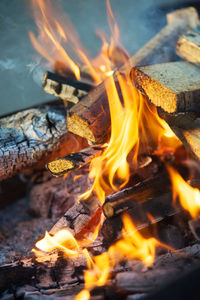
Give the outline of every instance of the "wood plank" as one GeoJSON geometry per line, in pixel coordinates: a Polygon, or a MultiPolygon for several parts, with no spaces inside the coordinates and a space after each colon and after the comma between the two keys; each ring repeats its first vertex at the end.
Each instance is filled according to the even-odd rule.
{"type": "Polygon", "coordinates": [[[194,28],[193,28],[186,33],[184,34],[178,39],[177,44],[176,51],[179,56],[190,62],[195,63],[200,63],[200,27],[198,26],[194,28]]]}
{"type": "Polygon", "coordinates": [[[176,135],[182,142],[183,144],[192,155],[192,156],[198,160],[200,160],[200,118],[196,117],[195,113],[175,114],[176,115],[164,114],[162,113],[161,115],[169,125],[176,135]]]}
{"type": "Polygon", "coordinates": [[[187,62],[181,61],[177,62],[171,62],[142,67],[132,69],[131,74],[133,80],[137,88],[155,105],[162,108],[165,111],[169,113],[182,112],[193,111],[200,112],[200,69],[196,66],[187,62]]]}

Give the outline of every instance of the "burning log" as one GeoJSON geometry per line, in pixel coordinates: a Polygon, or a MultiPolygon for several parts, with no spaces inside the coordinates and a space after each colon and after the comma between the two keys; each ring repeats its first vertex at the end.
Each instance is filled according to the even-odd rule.
{"type": "Polygon", "coordinates": [[[79,168],[90,161],[91,159],[97,155],[102,151],[102,147],[100,146],[91,146],[91,147],[84,149],[79,152],[72,153],[68,155],[50,162],[46,165],[48,170],[50,171],[52,175],[56,176],[60,176],[65,174],[75,169],[79,168]]]}
{"type": "Polygon", "coordinates": [[[79,102],[94,86],[93,84],[85,82],[82,82],[75,79],[67,78],[61,76],[53,73],[51,72],[46,72],[44,78],[43,82],[42,84],[45,92],[50,94],[54,94],[56,96],[61,98],[61,99],[69,101],[75,103],[79,102]]]}
{"type": "Polygon", "coordinates": [[[105,241],[109,243],[121,238],[121,230],[123,225],[121,218],[123,213],[127,213],[131,218],[137,230],[140,230],[147,227],[152,224],[159,222],[165,218],[176,214],[182,209],[178,206],[175,208],[172,203],[172,195],[170,191],[168,191],[154,197],[146,201],[137,203],[132,196],[132,203],[130,199],[128,206],[126,202],[125,202],[123,207],[123,200],[121,203],[121,214],[119,209],[116,215],[112,217],[105,220],[101,231],[105,241]]]}
{"type": "Polygon", "coordinates": [[[18,172],[29,168],[44,168],[46,162],[60,155],[65,155],[73,150],[76,151],[86,146],[88,143],[79,137],[67,132],[66,119],[66,110],[63,104],[59,100],[51,103],[19,112],[0,119],[0,150],[1,148],[0,157],[0,180],[2,180],[12,176],[18,172]]]}
{"type": "Polygon", "coordinates": [[[61,217],[58,221],[52,228],[50,232],[51,234],[55,234],[57,232],[62,229],[67,229],[71,231],[74,236],[78,239],[89,233],[93,232],[100,221],[101,215],[102,210],[96,197],[91,197],[85,200],[79,201],[76,198],[75,204],[68,210],[66,212],[63,217],[61,217]]]}
{"type": "MultiPolygon", "coordinates": [[[[68,130],[71,132],[86,138],[94,143],[102,143],[106,141],[110,132],[110,115],[108,102],[104,83],[101,83],[84,97],[80,103],[78,103],[69,110],[68,123],[68,130]]],[[[193,8],[186,8],[188,9],[178,10],[167,15],[168,24],[153,40],[148,43],[140,50],[123,66],[119,68],[119,72],[124,73],[130,72],[134,65],[143,65],[146,63],[165,62],[171,59],[171,54],[170,57],[165,57],[162,51],[167,47],[169,53],[173,53],[179,36],[189,28],[195,26],[199,23],[197,11],[193,8]]],[[[117,81],[116,77],[114,81],[117,81]]]]}
{"type": "Polygon", "coordinates": [[[189,63],[182,61],[178,62],[172,62],[160,64],[137,68],[132,68],[131,75],[137,88],[155,105],[161,107],[165,111],[169,113],[181,112],[194,111],[200,111],[199,99],[200,95],[200,87],[199,83],[200,79],[200,72],[199,68],[189,63]]]}
{"type": "Polygon", "coordinates": [[[106,197],[105,203],[103,205],[103,210],[104,214],[108,219],[122,213],[127,210],[137,208],[139,203],[142,203],[159,195],[165,192],[169,191],[171,184],[168,177],[166,173],[161,174],[153,178],[145,181],[134,186],[130,188],[128,188],[106,197]]]}
{"type": "Polygon", "coordinates": [[[199,28],[198,26],[190,30],[179,38],[177,44],[176,50],[178,55],[183,58],[193,63],[200,63],[200,33],[199,28]]]}

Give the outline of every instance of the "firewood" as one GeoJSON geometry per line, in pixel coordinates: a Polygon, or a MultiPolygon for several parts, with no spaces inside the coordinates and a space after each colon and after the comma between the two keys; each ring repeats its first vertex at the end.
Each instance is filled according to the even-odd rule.
{"type": "Polygon", "coordinates": [[[87,199],[79,201],[75,201],[75,203],[58,221],[52,228],[50,232],[51,234],[55,234],[57,232],[62,229],[67,229],[71,231],[73,235],[77,238],[83,238],[84,235],[93,232],[98,224],[100,220],[102,210],[96,197],[91,197],[87,199]]]}
{"type": "Polygon", "coordinates": [[[136,86],[152,103],[161,108],[165,111],[169,113],[181,112],[194,111],[200,111],[199,96],[200,98],[200,69],[197,67],[187,62],[181,61],[176,62],[172,62],[152,65],[150,66],[135,68],[132,69],[131,74],[136,86]]]}
{"type": "Polygon", "coordinates": [[[196,117],[194,113],[176,114],[175,115],[165,114],[161,113],[162,116],[169,125],[174,132],[188,150],[193,156],[195,158],[200,161],[200,119],[196,117]]]}
{"type": "Polygon", "coordinates": [[[196,26],[199,24],[199,20],[198,13],[195,8],[189,6],[188,8],[176,10],[166,15],[167,25],[153,38],[146,44],[136,52],[134,56],[132,57],[128,63],[132,66],[143,66],[157,63],[155,64],[171,61],[176,58],[175,53],[175,49],[177,41],[181,34],[185,33],[188,29],[196,26]]]}
{"type": "Polygon", "coordinates": [[[143,293],[148,294],[155,290],[155,294],[149,297],[141,298],[144,299],[155,300],[166,299],[195,299],[195,296],[199,295],[199,275],[200,273],[199,268],[200,264],[199,255],[199,245],[195,245],[191,247],[187,247],[183,249],[179,252],[171,252],[164,254],[157,258],[154,264],[144,272],[143,268],[136,265],[136,270],[128,271],[129,272],[124,271],[117,274],[116,279],[116,285],[124,291],[131,293],[143,293]],[[187,290],[192,285],[195,290],[196,294],[186,293],[190,297],[185,297],[184,293],[181,293],[182,290],[187,290]],[[189,275],[194,272],[197,272],[195,280],[192,282],[192,277],[188,285],[187,282],[189,275]],[[186,285],[186,289],[184,289],[184,282],[186,285]],[[179,293],[177,293],[177,289],[179,286],[179,293]],[[190,296],[194,294],[194,298],[190,296]],[[179,284],[176,284],[178,280],[179,284]],[[160,290],[163,293],[159,293],[160,290]],[[192,260],[189,262],[190,258],[192,260]],[[196,251],[196,256],[195,253],[195,249],[196,251]],[[156,291],[158,294],[157,296],[156,291]]]}
{"type": "Polygon", "coordinates": [[[200,30],[198,26],[197,26],[181,36],[178,40],[176,50],[178,55],[188,61],[194,63],[200,63],[200,30]]]}
{"type": "MultiPolygon", "coordinates": [[[[86,138],[94,143],[103,143],[108,139],[110,132],[110,115],[108,102],[104,84],[102,82],[78,103],[69,110],[68,123],[68,130],[71,132],[86,138]]],[[[153,40],[148,43],[131,58],[128,61],[125,65],[119,68],[119,72],[124,73],[129,73],[134,66],[168,61],[172,59],[172,53],[174,53],[176,44],[178,37],[188,29],[195,26],[199,23],[197,11],[193,8],[184,9],[175,11],[167,15],[168,24],[153,40]],[[169,51],[170,55],[168,56],[163,55],[163,49],[167,49],[167,53],[169,51]]],[[[115,79],[117,81],[116,76],[115,79]]]]}
{"type": "Polygon", "coordinates": [[[71,153],[66,156],[57,159],[48,163],[47,164],[46,166],[53,176],[60,176],[66,174],[70,171],[80,168],[83,165],[87,163],[95,156],[101,153],[102,149],[102,147],[98,146],[92,146],[84,149],[79,152],[71,153]]]}
{"type": "Polygon", "coordinates": [[[108,218],[110,218],[122,213],[127,210],[133,208],[138,207],[138,203],[141,203],[153,198],[165,192],[169,191],[171,184],[166,172],[162,172],[162,173],[158,175],[151,179],[147,180],[132,187],[128,188],[106,197],[105,203],[104,203],[102,208],[105,216],[108,218]]]}
{"type": "Polygon", "coordinates": [[[0,169],[0,180],[6,179],[23,170],[28,169],[31,171],[34,167],[44,168],[47,161],[52,160],[59,156],[65,155],[73,151],[77,151],[87,146],[87,142],[83,139],[68,132],[67,133],[66,118],[66,110],[63,104],[59,101],[55,101],[50,103],[16,113],[0,119],[0,169]]]}
{"type": "Polygon", "coordinates": [[[94,86],[92,83],[89,83],[76,80],[77,79],[66,78],[51,72],[46,72],[44,78],[43,82],[42,84],[45,92],[50,94],[54,94],[56,96],[61,98],[61,99],[69,101],[75,103],[79,102],[94,86]]]}
{"type": "Polygon", "coordinates": [[[181,209],[178,203],[175,208],[172,203],[172,196],[171,192],[165,192],[156,196],[152,199],[141,203],[136,202],[129,207],[123,208],[121,214],[119,213],[115,217],[108,218],[104,221],[103,226],[101,231],[104,238],[107,243],[113,242],[118,239],[121,238],[122,220],[121,218],[123,213],[127,213],[131,218],[138,231],[145,228],[152,224],[162,221],[165,218],[177,214],[181,209]]]}

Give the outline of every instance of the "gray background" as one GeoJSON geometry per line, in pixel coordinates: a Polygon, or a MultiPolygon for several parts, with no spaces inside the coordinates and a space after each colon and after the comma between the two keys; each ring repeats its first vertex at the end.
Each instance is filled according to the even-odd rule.
{"type": "MultiPolygon", "coordinates": [[[[1,43],[0,52],[0,115],[2,115],[52,99],[52,97],[44,93],[41,87],[41,84],[45,69],[41,64],[41,57],[36,52],[31,44],[28,34],[29,31],[37,32],[35,24],[31,16],[29,4],[29,0],[0,0],[0,39],[1,43]]],[[[169,11],[182,5],[183,0],[111,0],[111,5],[114,13],[118,21],[121,34],[121,41],[131,55],[159,31],[165,24],[165,14],[169,11]]],[[[83,43],[87,47],[95,54],[99,51],[100,41],[94,34],[95,29],[101,28],[109,32],[106,15],[105,0],[63,0],[62,3],[63,8],[67,13],[77,30],[83,43]]],[[[193,4],[192,1],[186,0],[183,4],[193,4]]],[[[60,0],[51,0],[55,4],[60,0]]]]}

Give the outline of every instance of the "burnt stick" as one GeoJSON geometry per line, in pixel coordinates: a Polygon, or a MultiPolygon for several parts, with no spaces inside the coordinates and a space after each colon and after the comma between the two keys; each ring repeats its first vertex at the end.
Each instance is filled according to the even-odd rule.
{"type": "Polygon", "coordinates": [[[94,157],[99,154],[100,154],[103,149],[100,145],[98,146],[92,146],[88,148],[86,148],[78,152],[68,154],[67,156],[62,157],[50,162],[46,164],[47,169],[51,172],[52,175],[56,176],[60,176],[66,174],[71,171],[79,168],[83,165],[87,163],[94,157]]]}
{"type": "Polygon", "coordinates": [[[108,218],[118,215],[127,210],[136,206],[140,203],[147,201],[152,198],[156,196],[165,192],[169,191],[170,187],[170,181],[166,172],[162,172],[162,173],[155,177],[138,184],[130,188],[128,188],[106,197],[105,203],[103,205],[103,209],[104,215],[108,218]]]}
{"type": "Polygon", "coordinates": [[[94,87],[93,83],[86,82],[70,78],[66,78],[62,76],[48,71],[45,74],[42,85],[46,93],[52,94],[63,99],[71,102],[76,103],[80,100],[94,87]]]}

